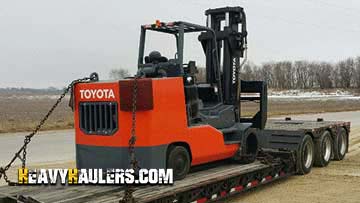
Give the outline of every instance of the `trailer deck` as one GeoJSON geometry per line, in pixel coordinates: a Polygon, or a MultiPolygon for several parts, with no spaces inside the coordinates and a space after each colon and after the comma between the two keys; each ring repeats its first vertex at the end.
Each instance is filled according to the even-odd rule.
{"type": "MultiPolygon", "coordinates": [[[[216,201],[253,188],[291,175],[296,173],[296,161],[294,158],[294,151],[276,151],[268,151],[267,156],[270,154],[272,158],[268,159],[261,153],[256,162],[249,164],[241,165],[226,161],[216,164],[205,166],[206,169],[196,169],[183,180],[177,181],[171,186],[141,186],[135,187],[134,197],[137,202],[145,203],[154,202],[196,202],[200,203],[216,201]]],[[[124,195],[124,186],[59,186],[4,186],[0,187],[0,202],[72,202],[118,202],[124,195]]],[[[280,144],[286,143],[286,146],[292,146],[291,143],[294,142],[294,150],[298,145],[297,141],[302,134],[310,132],[315,136],[323,132],[327,129],[336,133],[338,129],[344,127],[350,131],[350,123],[346,122],[324,121],[308,121],[288,120],[268,120],[266,127],[263,131],[262,136],[272,136],[271,148],[274,147],[279,149],[280,144]],[[279,143],[276,142],[276,137],[279,137],[279,143]]]]}
{"type": "Polygon", "coordinates": [[[350,127],[350,122],[336,121],[324,121],[324,120],[320,118],[317,120],[312,121],[308,120],[291,120],[291,118],[288,118],[284,120],[278,119],[268,119],[265,128],[265,130],[278,130],[295,131],[304,130],[307,132],[313,132],[325,129],[331,129],[336,128],[339,126],[345,126],[349,131],[350,127]]]}
{"type": "MultiPolygon", "coordinates": [[[[177,199],[180,202],[201,202],[218,200],[227,196],[235,194],[284,177],[292,173],[281,170],[285,168],[281,163],[275,163],[268,165],[258,161],[251,164],[242,165],[230,163],[224,165],[220,165],[209,169],[191,173],[183,180],[175,182],[173,186],[137,186],[134,195],[136,202],[146,203],[151,202],[172,202],[177,199]]],[[[118,202],[124,195],[124,186],[66,186],[58,185],[56,186],[4,186],[0,187],[0,202],[16,202],[15,198],[21,202],[108,202],[118,202]]]]}

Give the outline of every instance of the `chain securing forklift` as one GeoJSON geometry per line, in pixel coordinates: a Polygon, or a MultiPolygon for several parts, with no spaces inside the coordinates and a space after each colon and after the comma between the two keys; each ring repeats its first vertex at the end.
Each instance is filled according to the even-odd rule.
{"type": "Polygon", "coordinates": [[[173,168],[175,179],[183,179],[189,171],[191,167],[220,160],[231,159],[242,164],[249,164],[256,160],[259,150],[279,151],[294,154],[296,161],[296,171],[300,174],[309,173],[314,163],[325,167],[333,156],[340,161],[345,155],[348,145],[349,123],[336,123],[336,128],[330,127],[328,123],[322,123],[321,130],[314,132],[314,122],[275,121],[267,122],[267,87],[265,81],[243,81],[240,77],[241,66],[246,61],[247,39],[246,17],[243,7],[225,7],[206,10],[207,26],[180,21],[166,23],[158,21],[154,24],[141,26],[136,91],[136,121],[132,116],[135,78],[129,78],[117,81],[102,81],[76,84],[73,90],[76,138],[76,159],[78,168],[130,168],[130,157],[128,151],[129,140],[135,121],[137,138],[134,148],[139,167],[144,168],[173,168]],[[198,38],[206,58],[206,82],[199,83],[196,76],[197,68],[195,61],[184,61],[184,36],[188,33],[199,33],[198,38]],[[150,31],[165,33],[175,37],[177,52],[174,58],[168,59],[155,50],[145,57],[146,33],[150,31]],[[256,101],[259,105],[259,111],[252,117],[241,117],[241,105],[242,101],[256,101]],[[250,93],[255,96],[242,97],[242,93],[250,93]]]}

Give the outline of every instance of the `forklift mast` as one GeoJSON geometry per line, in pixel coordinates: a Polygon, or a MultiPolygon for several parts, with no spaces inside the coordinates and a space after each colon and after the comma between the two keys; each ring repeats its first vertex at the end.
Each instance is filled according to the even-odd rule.
{"type": "Polygon", "coordinates": [[[267,86],[265,81],[242,81],[240,78],[240,73],[242,65],[246,62],[247,52],[247,38],[246,15],[242,7],[225,7],[223,8],[209,9],[204,12],[207,17],[207,27],[211,28],[215,32],[216,38],[216,44],[218,52],[218,57],[221,70],[219,74],[218,73],[213,65],[211,53],[213,43],[208,43],[212,36],[207,33],[203,33],[198,37],[203,46],[207,61],[206,62],[206,80],[208,84],[215,85],[220,80],[222,95],[221,102],[222,100],[224,105],[233,105],[234,107],[237,122],[248,123],[252,123],[252,127],[262,129],[265,127],[267,119],[267,86]],[[245,102],[247,101],[257,102],[259,105],[259,111],[252,117],[241,117],[241,102],[245,102]],[[241,93],[249,93],[256,96],[246,97],[241,97],[241,93]],[[240,61],[241,57],[244,60],[240,61]]]}
{"type": "MultiPolygon", "coordinates": [[[[220,62],[222,69],[222,86],[223,100],[224,104],[234,105],[239,103],[239,99],[238,95],[240,91],[238,91],[241,85],[239,76],[240,72],[240,58],[244,57],[244,53],[246,50],[247,39],[246,20],[246,16],[242,7],[226,7],[222,8],[212,9],[206,10],[205,14],[207,17],[207,27],[208,27],[215,31],[217,43],[218,59],[223,59],[220,62]]],[[[206,71],[207,75],[206,78],[208,83],[212,84],[216,82],[216,70],[214,70],[211,62],[207,60],[206,71]]],[[[204,33],[198,37],[203,46],[210,36],[204,33]]],[[[208,57],[209,52],[206,51],[207,59],[211,60],[211,57],[208,57]]]]}

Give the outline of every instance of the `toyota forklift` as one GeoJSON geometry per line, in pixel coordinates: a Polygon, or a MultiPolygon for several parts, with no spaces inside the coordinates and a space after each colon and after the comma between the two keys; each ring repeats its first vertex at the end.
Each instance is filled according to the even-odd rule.
{"type": "MultiPolygon", "coordinates": [[[[240,70],[246,60],[247,40],[246,15],[242,7],[226,7],[206,10],[207,21],[206,26],[180,21],[166,23],[158,21],[154,24],[141,26],[137,76],[116,81],[100,81],[76,84],[73,90],[76,139],[76,162],[78,168],[127,168],[134,167],[134,157],[139,168],[166,168],[173,169],[174,179],[183,179],[191,167],[225,159],[232,159],[240,164],[247,164],[255,161],[260,150],[269,149],[292,153],[296,157],[297,173],[304,174],[310,172],[315,159],[323,165],[327,164],[334,155],[333,152],[338,143],[330,142],[324,147],[319,147],[318,156],[314,151],[314,139],[321,136],[323,131],[315,132],[304,130],[309,123],[295,123],[290,120],[273,122],[267,125],[267,87],[265,81],[243,81],[240,77],[240,70]],[[198,33],[198,39],[205,57],[206,81],[200,82],[197,77],[198,68],[195,61],[184,61],[184,38],[189,33],[198,33]],[[167,58],[158,51],[153,51],[146,56],[145,50],[146,32],[165,33],[175,38],[176,53],[174,58],[167,58]],[[251,117],[246,117],[241,114],[241,102],[252,101],[259,105],[258,112],[251,117]],[[323,149],[330,153],[323,155],[323,149]],[[310,133],[315,134],[311,138],[310,133]],[[136,140],[134,135],[136,130],[136,140]]],[[[346,143],[343,148],[347,151],[349,124],[343,124],[330,133],[334,139],[340,131],[344,135],[342,143],[346,143]]]]}
{"type": "Polygon", "coordinates": [[[34,132],[26,137],[24,145],[5,168],[0,168],[0,175],[11,185],[5,173],[17,157],[25,161],[18,155],[26,149],[27,144],[68,91],[72,88],[70,103],[75,116],[76,161],[77,168],[132,169],[137,172],[139,168],[162,168],[173,169],[174,180],[183,179],[191,167],[206,164],[205,170],[196,171],[188,177],[170,186],[155,185],[133,188],[128,185],[90,188],[82,186],[62,187],[32,187],[28,190],[21,186],[0,186],[0,202],[138,202],[143,203],[186,202],[218,202],[232,196],[295,174],[308,174],[313,166],[326,167],[332,160],[337,161],[343,160],[348,151],[350,127],[350,122],[317,120],[267,119],[267,92],[266,83],[261,81],[241,81],[240,70],[246,60],[247,34],[245,13],[242,7],[225,7],[206,10],[207,26],[203,26],[180,21],[166,23],[158,21],[154,24],[141,26],[140,42],[137,74],[133,77],[114,81],[99,81],[96,73],[82,79],[74,80],[66,89],[34,132]],[[145,56],[145,41],[147,32],[164,33],[176,38],[176,53],[174,58],[167,58],[158,51],[153,51],[145,56]],[[196,61],[184,61],[184,36],[196,32],[206,60],[206,81],[199,80],[196,61]],[[241,114],[241,102],[256,101],[259,109],[254,116],[246,117],[241,114]],[[220,161],[213,164],[208,163],[227,159],[233,162],[220,161]]]}

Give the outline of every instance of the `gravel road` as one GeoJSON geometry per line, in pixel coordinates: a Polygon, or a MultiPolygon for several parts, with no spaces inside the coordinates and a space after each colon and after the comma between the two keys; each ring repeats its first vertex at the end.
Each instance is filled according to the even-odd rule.
{"type": "MultiPolygon", "coordinates": [[[[31,142],[28,146],[28,151],[27,159],[28,163],[56,162],[65,161],[70,161],[75,159],[75,145],[74,130],[62,130],[60,131],[46,131],[42,132],[35,136],[31,142]]],[[[24,136],[28,133],[8,133],[4,134],[0,134],[0,166],[5,165],[14,154],[16,150],[20,148],[23,142],[24,136]]]]}

